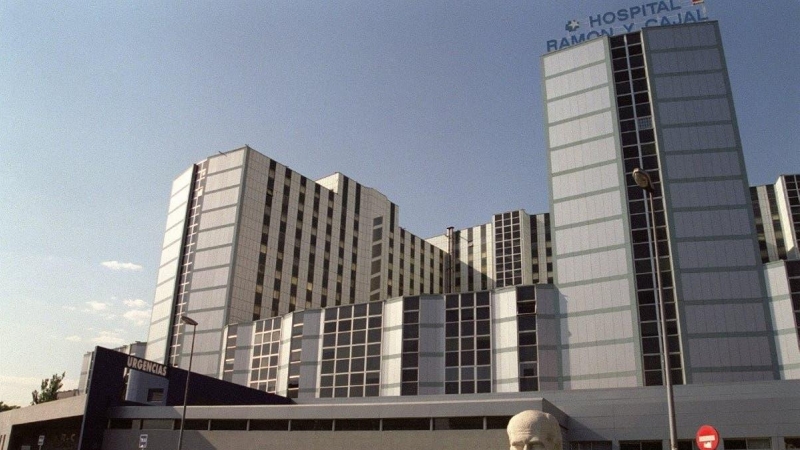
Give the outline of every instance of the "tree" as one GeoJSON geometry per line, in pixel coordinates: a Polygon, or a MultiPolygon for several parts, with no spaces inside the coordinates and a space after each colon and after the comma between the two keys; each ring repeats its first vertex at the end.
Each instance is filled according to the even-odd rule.
{"type": "Polygon", "coordinates": [[[2,412],[6,411],[20,408],[19,406],[6,404],[2,401],[0,401],[0,412],[2,412]]]}
{"type": "Polygon", "coordinates": [[[56,400],[58,391],[62,388],[63,384],[62,382],[65,376],[65,372],[60,375],[55,374],[49,379],[43,379],[41,385],[41,392],[34,390],[32,393],[33,400],[31,404],[33,405],[56,400]]]}

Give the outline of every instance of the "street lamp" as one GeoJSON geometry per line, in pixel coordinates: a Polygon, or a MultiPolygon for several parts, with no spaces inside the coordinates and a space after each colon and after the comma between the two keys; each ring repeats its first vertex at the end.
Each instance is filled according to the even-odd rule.
{"type": "Polygon", "coordinates": [[[662,286],[658,246],[657,229],[655,216],[654,199],[654,194],[655,188],[649,175],[644,171],[639,168],[635,168],[632,173],[632,177],[636,184],[640,187],[648,194],[650,207],[652,236],[652,244],[654,251],[656,276],[659,310],[659,322],[661,342],[662,359],[663,363],[662,367],[667,396],[670,446],[671,450],[677,450],[676,422],[673,391],[668,353],[668,347],[667,328],[665,312],[665,303],[662,286]]]}
{"type": "Polygon", "coordinates": [[[180,320],[183,324],[193,326],[192,335],[192,339],[189,363],[185,385],[182,415],[179,435],[178,450],[182,450],[182,445],[185,421],[186,419],[186,411],[190,377],[192,364],[196,328],[198,324],[198,322],[185,315],[180,316],[180,320]]]}

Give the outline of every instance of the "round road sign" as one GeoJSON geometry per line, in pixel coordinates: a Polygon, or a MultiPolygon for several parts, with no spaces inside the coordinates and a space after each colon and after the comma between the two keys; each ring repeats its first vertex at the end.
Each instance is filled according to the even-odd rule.
{"type": "Polygon", "coordinates": [[[698,430],[696,436],[696,443],[698,448],[702,450],[716,450],[720,440],[719,435],[716,429],[709,425],[702,425],[698,430]]]}

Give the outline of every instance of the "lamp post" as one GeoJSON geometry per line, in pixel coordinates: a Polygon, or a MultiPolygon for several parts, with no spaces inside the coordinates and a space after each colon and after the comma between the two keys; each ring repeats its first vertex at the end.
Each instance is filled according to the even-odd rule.
{"type": "Polygon", "coordinates": [[[651,218],[652,240],[654,252],[656,277],[659,311],[659,322],[662,357],[663,364],[662,366],[664,382],[666,388],[668,413],[670,446],[671,450],[677,450],[676,423],[673,390],[670,369],[667,332],[667,326],[665,314],[665,303],[662,286],[660,266],[658,244],[656,220],[654,205],[654,193],[655,189],[652,183],[650,176],[644,171],[639,168],[635,168],[632,173],[632,177],[636,184],[640,187],[647,193],[649,200],[651,218]]]}
{"type": "Polygon", "coordinates": [[[193,326],[192,334],[192,338],[189,363],[185,385],[185,390],[184,394],[182,415],[179,435],[178,450],[182,450],[182,446],[185,422],[186,418],[186,411],[190,377],[191,371],[195,338],[196,328],[199,323],[185,315],[181,315],[180,320],[183,324],[193,326]]]}

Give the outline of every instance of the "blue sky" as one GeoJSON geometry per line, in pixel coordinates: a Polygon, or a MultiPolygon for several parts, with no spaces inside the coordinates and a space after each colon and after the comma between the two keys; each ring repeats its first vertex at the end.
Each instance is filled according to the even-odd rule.
{"type": "MultiPolygon", "coordinates": [[[[449,226],[460,228],[488,222],[493,213],[522,208],[531,213],[548,211],[539,63],[548,39],[564,36],[566,22],[643,2],[613,0],[437,1],[69,2],[7,1],[0,3],[0,385],[0,401],[27,406],[41,379],[66,370],[68,387],[76,387],[82,355],[97,345],[114,346],[146,338],[171,180],[193,163],[210,155],[246,144],[313,179],[339,171],[380,191],[400,206],[400,224],[419,235],[433,237],[449,226]]],[[[706,0],[707,16],[720,22],[750,184],[771,184],[780,173],[799,173],[800,63],[796,44],[800,39],[800,4],[797,0],[743,1],[706,0]]]]}

